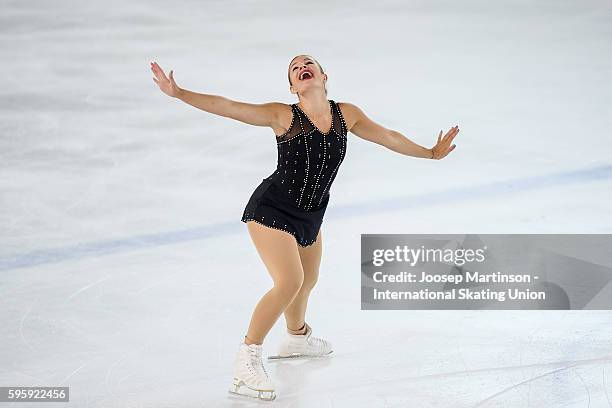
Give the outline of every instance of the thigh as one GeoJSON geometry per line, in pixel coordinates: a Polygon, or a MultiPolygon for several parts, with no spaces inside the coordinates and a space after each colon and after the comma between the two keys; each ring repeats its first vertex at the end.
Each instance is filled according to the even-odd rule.
{"type": "Polygon", "coordinates": [[[317,281],[318,277],[322,254],[322,233],[320,228],[319,230],[316,241],[311,245],[307,247],[298,247],[298,250],[304,274],[304,282],[308,282],[312,285],[317,281]]]}
{"type": "Polygon", "coordinates": [[[298,251],[298,246],[294,236],[284,231],[265,226],[254,221],[249,221],[247,224],[248,231],[259,255],[276,285],[289,284],[301,286],[304,276],[302,265],[298,251]]]}

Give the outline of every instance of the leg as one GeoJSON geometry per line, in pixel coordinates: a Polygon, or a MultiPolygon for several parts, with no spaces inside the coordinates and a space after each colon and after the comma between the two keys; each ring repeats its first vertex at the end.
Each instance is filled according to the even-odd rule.
{"type": "Polygon", "coordinates": [[[298,293],[284,312],[288,332],[292,334],[301,334],[305,332],[305,328],[300,330],[305,323],[305,315],[309,296],[318,279],[322,253],[322,238],[321,229],[319,231],[316,242],[310,246],[306,247],[298,247],[301,263],[304,274],[304,278],[303,283],[298,293]]]}
{"type": "Polygon", "coordinates": [[[247,225],[248,231],[261,258],[273,280],[274,286],[260,300],[256,306],[251,319],[245,342],[247,344],[262,344],[265,337],[283,312],[300,290],[304,279],[304,275],[296,241],[292,235],[286,232],[261,225],[254,221],[248,221],[247,225]]]}

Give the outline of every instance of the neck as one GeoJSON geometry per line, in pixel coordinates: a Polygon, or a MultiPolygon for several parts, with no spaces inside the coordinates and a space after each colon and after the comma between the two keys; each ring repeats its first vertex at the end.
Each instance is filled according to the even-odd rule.
{"type": "Polygon", "coordinates": [[[328,117],[330,108],[329,103],[325,93],[318,92],[315,94],[299,94],[299,101],[298,105],[306,112],[315,117],[328,117]]]}

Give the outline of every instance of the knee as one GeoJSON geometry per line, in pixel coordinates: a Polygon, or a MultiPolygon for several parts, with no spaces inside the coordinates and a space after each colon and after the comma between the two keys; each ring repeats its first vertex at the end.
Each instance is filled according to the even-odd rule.
{"type": "Polygon", "coordinates": [[[275,284],[275,288],[281,293],[289,300],[293,299],[297,294],[300,290],[304,282],[304,275],[298,275],[289,279],[286,279],[282,282],[275,284]]]}
{"type": "Polygon", "coordinates": [[[309,273],[305,274],[304,279],[302,285],[302,290],[312,290],[316,284],[318,280],[318,274],[319,276],[318,270],[313,270],[315,271],[310,271],[309,273]]]}

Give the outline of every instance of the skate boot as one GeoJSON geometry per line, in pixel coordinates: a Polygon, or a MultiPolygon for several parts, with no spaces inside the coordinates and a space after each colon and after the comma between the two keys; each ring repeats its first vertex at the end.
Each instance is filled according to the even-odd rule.
{"type": "Polygon", "coordinates": [[[333,352],[331,343],[321,338],[312,336],[312,329],[306,322],[306,333],[302,335],[296,335],[287,333],[286,337],[282,341],[279,347],[278,355],[268,357],[269,360],[274,360],[305,357],[320,357],[327,356],[333,352]]]}
{"type": "Polygon", "coordinates": [[[255,344],[248,345],[241,341],[234,365],[234,374],[233,383],[231,387],[228,391],[233,394],[255,398],[262,400],[270,401],[275,399],[274,385],[267,373],[263,364],[262,357],[262,350],[263,346],[255,344]]]}

